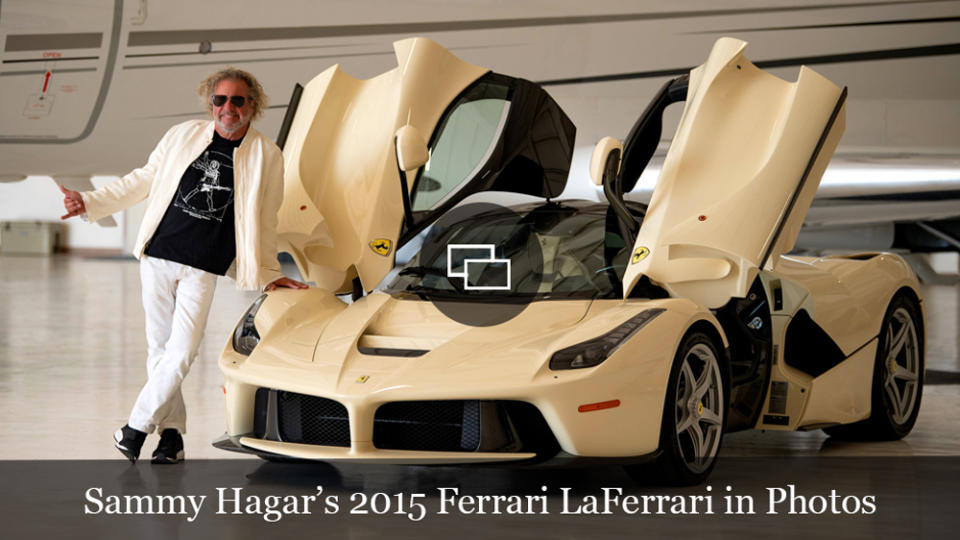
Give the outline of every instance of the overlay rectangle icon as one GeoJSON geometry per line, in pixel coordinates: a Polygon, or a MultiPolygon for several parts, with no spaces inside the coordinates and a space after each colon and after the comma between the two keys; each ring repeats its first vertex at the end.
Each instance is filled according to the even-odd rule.
{"type": "Polygon", "coordinates": [[[511,261],[507,259],[496,259],[495,244],[448,244],[447,249],[447,276],[451,278],[462,278],[464,282],[463,290],[511,290],[511,261]]]}

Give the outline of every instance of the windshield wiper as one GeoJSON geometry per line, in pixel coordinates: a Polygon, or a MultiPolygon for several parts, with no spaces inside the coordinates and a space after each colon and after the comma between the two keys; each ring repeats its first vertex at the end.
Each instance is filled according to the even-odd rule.
{"type": "Polygon", "coordinates": [[[399,273],[399,275],[412,275],[422,277],[429,275],[439,275],[437,276],[447,277],[445,272],[437,268],[426,266],[413,266],[402,269],[399,273]]]}
{"type": "Polygon", "coordinates": [[[455,291],[449,291],[426,286],[419,284],[413,284],[401,289],[394,289],[398,292],[417,294],[421,299],[427,300],[431,297],[457,298],[461,295],[455,291]]]}
{"type": "MultiPolygon", "coordinates": [[[[434,267],[424,266],[413,266],[402,269],[398,275],[402,276],[407,275],[419,277],[432,276],[437,276],[443,278],[453,289],[458,294],[462,293],[463,291],[455,281],[451,280],[445,271],[434,267]]],[[[426,287],[427,289],[444,293],[445,291],[433,288],[426,287]]]]}

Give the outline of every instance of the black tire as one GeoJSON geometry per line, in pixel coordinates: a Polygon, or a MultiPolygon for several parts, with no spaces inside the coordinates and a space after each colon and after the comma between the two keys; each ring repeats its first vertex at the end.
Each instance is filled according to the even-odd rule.
{"type": "Polygon", "coordinates": [[[654,462],[626,467],[627,472],[637,483],[661,485],[696,485],[705,481],[715,465],[725,429],[729,398],[729,366],[717,343],[703,332],[694,331],[687,334],[681,342],[674,360],[667,386],[660,436],[658,455],[654,462]]]}
{"type": "Polygon", "coordinates": [[[856,440],[895,440],[903,438],[911,431],[916,421],[921,402],[924,377],[924,336],[920,309],[916,301],[909,295],[901,293],[895,296],[887,308],[879,334],[877,351],[872,382],[871,415],[865,420],[856,423],[825,428],[826,433],[837,438],[856,440]]]}

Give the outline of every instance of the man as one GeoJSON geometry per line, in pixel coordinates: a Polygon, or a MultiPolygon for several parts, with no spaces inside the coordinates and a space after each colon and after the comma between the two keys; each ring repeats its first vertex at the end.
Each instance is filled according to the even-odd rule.
{"type": "Polygon", "coordinates": [[[153,463],[177,463],[184,458],[182,434],[186,432],[186,415],[180,387],[200,346],[218,275],[230,275],[241,289],[307,288],[305,284],[283,277],[276,255],[277,212],[282,198],[282,154],[277,146],[249,125],[266,107],[266,96],[256,78],[244,71],[228,67],[205,78],[198,90],[213,121],[193,120],[174,126],[163,137],[143,167],[98,190],[80,193],[62,187],[66,212],[61,219],[84,214],[91,222],[147,199],[147,207],[134,249],[140,265],[148,351],[147,364],[148,379],[134,405],[127,424],[114,434],[117,448],[134,463],[148,433],[159,430],[161,439],[152,457],[153,463]]]}

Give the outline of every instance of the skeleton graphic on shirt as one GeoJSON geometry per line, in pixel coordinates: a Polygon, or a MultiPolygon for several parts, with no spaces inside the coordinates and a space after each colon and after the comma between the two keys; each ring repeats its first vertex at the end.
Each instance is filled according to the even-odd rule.
{"type": "Polygon", "coordinates": [[[230,169],[231,157],[215,151],[206,151],[203,155],[192,163],[191,167],[202,171],[203,175],[197,184],[191,186],[186,182],[182,182],[175,205],[189,215],[195,218],[222,221],[226,209],[233,201],[233,187],[220,185],[221,167],[230,169]],[[211,157],[211,154],[220,154],[215,156],[211,157]]]}

